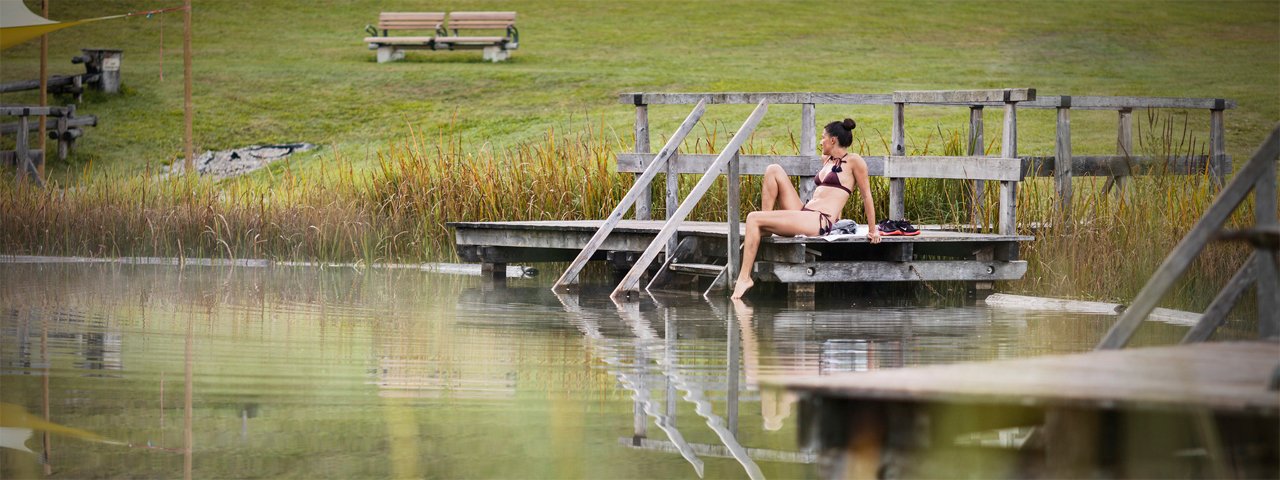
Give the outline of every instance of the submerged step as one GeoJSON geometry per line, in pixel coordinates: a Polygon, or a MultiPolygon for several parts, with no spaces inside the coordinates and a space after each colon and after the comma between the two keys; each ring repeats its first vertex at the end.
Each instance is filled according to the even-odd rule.
{"type": "Polygon", "coordinates": [[[702,276],[709,276],[713,277],[717,276],[723,271],[725,267],[721,265],[689,263],[674,263],[669,266],[672,271],[685,273],[702,276]]]}

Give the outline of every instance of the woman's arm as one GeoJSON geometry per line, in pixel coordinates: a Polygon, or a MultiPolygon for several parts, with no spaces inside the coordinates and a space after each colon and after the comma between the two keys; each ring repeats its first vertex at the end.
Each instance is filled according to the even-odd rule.
{"type": "Polygon", "coordinates": [[[876,220],[874,202],[870,191],[867,167],[863,159],[855,154],[857,161],[853,166],[854,179],[860,194],[863,204],[868,226],[868,238],[872,244],[880,242],[880,235],[878,231],[876,220]]]}

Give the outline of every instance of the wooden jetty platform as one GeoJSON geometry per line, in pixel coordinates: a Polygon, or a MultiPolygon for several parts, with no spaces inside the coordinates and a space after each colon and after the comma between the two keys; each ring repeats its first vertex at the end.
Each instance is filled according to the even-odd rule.
{"type": "Polygon", "coordinates": [[[781,379],[763,382],[801,392],[801,441],[818,450],[827,478],[861,477],[888,470],[906,478],[960,475],[951,461],[962,456],[975,463],[986,454],[988,464],[979,468],[981,477],[1131,477],[1208,476],[1275,477],[1280,443],[1280,391],[1268,387],[1280,356],[1280,342],[1258,341],[1101,351],[1080,354],[781,379]],[[1031,426],[1040,430],[1019,448],[1001,451],[968,446],[956,441],[968,434],[1031,426]]]}
{"type": "Polygon", "coordinates": [[[730,290],[737,273],[742,234],[739,189],[741,175],[763,175],[768,164],[780,164],[788,174],[801,177],[800,196],[806,202],[815,188],[810,176],[823,164],[816,152],[816,105],[884,105],[893,107],[892,144],[888,156],[865,156],[869,175],[889,178],[888,212],[878,212],[882,218],[899,219],[912,217],[905,201],[905,182],[915,178],[958,179],[973,185],[968,199],[973,225],[986,223],[978,217],[986,181],[999,183],[996,235],[928,230],[918,237],[886,238],[884,244],[873,246],[857,237],[833,240],[765,238],[753,276],[757,281],[787,284],[791,297],[809,298],[818,282],[967,281],[978,291],[992,290],[994,281],[1021,279],[1027,267],[1018,258],[1018,244],[1033,238],[1016,234],[1017,185],[1026,177],[1053,176],[1062,207],[1070,206],[1071,176],[1106,176],[1116,179],[1145,173],[1184,174],[1212,173],[1214,179],[1224,179],[1232,164],[1223,147],[1222,112],[1235,104],[1224,99],[1040,96],[1031,88],[942,91],[903,91],[887,94],[761,93],[629,93],[619,99],[636,107],[634,151],[617,153],[617,171],[637,175],[632,187],[606,219],[556,222],[455,222],[457,251],[462,260],[485,263],[487,271],[500,272],[503,264],[514,262],[571,261],[553,288],[561,292],[575,288],[580,270],[591,260],[609,260],[624,274],[611,296],[615,299],[628,298],[642,290],[730,290]],[[1211,111],[1211,155],[1182,158],[1146,158],[1132,154],[1132,111],[1136,108],[1202,108],[1211,111]],[[971,115],[965,156],[907,156],[905,120],[906,106],[967,107],[971,115]],[[800,105],[799,155],[748,155],[739,152],[772,103],[800,105]],[[755,109],[718,154],[680,154],[679,147],[711,104],[755,104],[755,109]],[[1071,154],[1070,109],[1112,109],[1120,113],[1116,137],[1120,156],[1082,156],[1071,154]],[[1018,106],[1058,110],[1054,157],[1019,157],[1017,151],[1017,115],[1018,106]],[[650,104],[694,105],[687,118],[657,152],[651,151],[648,112],[650,104]],[[718,225],[685,222],[687,216],[720,176],[726,176],[728,221],[718,225]],[[982,112],[985,107],[1003,108],[999,155],[985,155],[982,112]],[[660,172],[666,176],[666,213],[663,221],[652,220],[654,182],[660,172]],[[681,199],[678,177],[683,174],[702,174],[697,184],[681,199]],[[634,210],[634,219],[622,219],[634,210]]]}

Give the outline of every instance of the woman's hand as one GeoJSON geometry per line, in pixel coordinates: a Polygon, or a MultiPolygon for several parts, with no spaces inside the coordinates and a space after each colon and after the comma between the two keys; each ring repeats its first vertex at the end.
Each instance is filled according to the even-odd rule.
{"type": "Polygon", "coordinates": [[[868,232],[868,238],[871,244],[878,244],[881,240],[881,236],[876,226],[871,226],[868,232]]]}

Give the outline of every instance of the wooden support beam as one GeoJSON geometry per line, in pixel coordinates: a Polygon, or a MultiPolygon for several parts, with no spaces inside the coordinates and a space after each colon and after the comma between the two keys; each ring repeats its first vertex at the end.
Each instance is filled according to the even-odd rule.
{"type": "Polygon", "coordinates": [[[753,112],[733,136],[712,166],[693,188],[671,217],[664,224],[652,243],[643,253],[640,259],[611,294],[611,298],[618,300],[624,297],[627,293],[635,291],[641,276],[656,257],[660,248],[664,246],[668,238],[675,234],[680,224],[711,186],[725,165],[739,150],[763,117],[769,107],[767,101],[762,100],[753,112]]]}
{"type": "Polygon", "coordinates": [[[734,152],[727,165],[727,210],[728,238],[726,251],[727,265],[726,263],[727,278],[731,289],[738,277],[738,273],[741,266],[741,254],[739,249],[741,245],[740,179],[738,153],[734,152]]]}
{"type": "Polygon", "coordinates": [[[619,102],[626,104],[695,104],[703,100],[708,104],[742,104],[753,105],[765,100],[770,104],[825,104],[848,105],[889,105],[893,103],[891,94],[860,94],[801,92],[728,92],[706,93],[636,93],[620,93],[619,102]]]}
{"type": "MultiPolygon", "coordinates": [[[[1094,156],[1073,156],[1070,169],[1071,176],[1125,176],[1148,175],[1202,175],[1211,170],[1210,156],[1206,155],[1162,157],[1141,156],[1137,157],[1128,157],[1117,155],[1096,155],[1094,156]]],[[[1056,156],[1026,156],[1019,157],[1022,161],[1022,176],[1027,177],[1051,177],[1056,175],[1059,167],[1056,156]]]]}
{"type": "MultiPolygon", "coordinates": [[[[740,175],[763,175],[768,165],[777,163],[791,176],[812,176],[822,165],[821,157],[814,155],[767,155],[739,154],[740,175]]],[[[701,154],[679,153],[670,160],[676,174],[704,174],[718,156],[718,154],[701,154]]],[[[616,153],[618,173],[642,173],[653,159],[653,154],[645,154],[626,152],[616,153]]],[[[882,176],[884,156],[864,156],[870,176],[882,176]]]]}
{"type": "MultiPolygon", "coordinates": [[[[664,219],[669,217],[675,210],[679,204],[679,173],[677,173],[675,164],[679,161],[680,153],[676,151],[666,163],[664,168],[665,176],[665,192],[664,219]]],[[[666,251],[668,255],[676,248],[678,240],[674,235],[668,242],[666,251]]]]}
{"type": "MultiPolygon", "coordinates": [[[[746,448],[747,453],[751,458],[760,461],[810,464],[816,462],[817,454],[810,452],[796,452],[782,451],[759,448],[746,448]]],[[[623,437],[618,440],[621,445],[640,450],[669,453],[680,453],[678,446],[671,442],[644,438],[637,445],[631,438],[623,437]]],[[[723,458],[733,458],[731,452],[725,446],[699,443],[689,444],[692,452],[700,456],[723,458]]]]}
{"type": "MultiPolygon", "coordinates": [[[[1274,249],[1258,248],[1255,252],[1254,264],[1257,271],[1257,304],[1259,315],[1259,332],[1260,338],[1280,337],[1280,271],[1277,267],[1277,253],[1274,249]]],[[[1280,211],[1277,204],[1277,159],[1274,155],[1260,173],[1254,188],[1255,202],[1255,228],[1274,231],[1280,226],[1280,211]]]]}
{"type": "MultiPolygon", "coordinates": [[[[983,119],[983,107],[979,105],[970,106],[969,135],[967,149],[967,155],[977,157],[985,156],[984,130],[983,119]]],[[[985,182],[981,180],[974,180],[971,185],[970,208],[970,222],[975,225],[986,225],[982,213],[985,194],[985,182]]]]}
{"type": "Polygon", "coordinates": [[[827,261],[796,264],[785,264],[769,262],[759,262],[754,277],[766,281],[789,283],[848,282],[903,282],[926,281],[995,281],[1020,279],[1026,273],[1027,261],[1016,261],[1008,262],[991,260],[987,261],[917,261],[905,262],[883,261],[827,261]]]}
{"type": "MultiPolygon", "coordinates": [[[[1057,198],[1057,205],[1061,218],[1065,219],[1070,217],[1072,201],[1072,162],[1062,162],[1054,164],[1055,191],[1057,198]]],[[[1072,153],[1070,125],[1070,96],[1063,96],[1063,101],[1066,105],[1057,108],[1057,115],[1055,145],[1055,158],[1072,159],[1072,153]]]]}
{"type": "Polygon", "coordinates": [[[1224,111],[1220,109],[1212,109],[1210,113],[1210,136],[1209,143],[1212,175],[1218,187],[1224,185],[1231,169],[1230,161],[1226,159],[1224,117],[1224,111]]]}
{"type": "MultiPolygon", "coordinates": [[[[801,135],[798,154],[801,156],[820,157],[821,153],[816,151],[816,112],[814,103],[804,103],[801,109],[801,135]]],[[[811,176],[801,175],[799,194],[802,203],[806,203],[811,199],[816,187],[811,176]]]]}
{"type": "MultiPolygon", "coordinates": [[[[601,246],[628,209],[646,192],[650,192],[650,184],[671,156],[677,152],[680,144],[700,119],[705,110],[705,103],[698,103],[645,171],[636,180],[632,187],[610,214],[600,228],[553,286],[554,291],[563,292],[569,285],[577,283],[578,274],[597,249],[601,246]]],[[[659,246],[665,246],[665,239],[659,246]]]]}
{"type": "Polygon", "coordinates": [[[1274,165],[1280,153],[1280,126],[1273,130],[1254,155],[1219,194],[1203,216],[1165,259],[1118,321],[1113,325],[1095,349],[1122,349],[1144,319],[1148,316],[1163,296],[1189,266],[1227,220],[1230,215],[1254,187],[1260,176],[1269,171],[1274,172],[1274,165]]]}
{"type": "MultiPolygon", "coordinates": [[[[1015,234],[1016,226],[1016,217],[1017,181],[1002,181],[1000,186],[999,211],[999,233],[1007,235],[1015,234]]],[[[1001,157],[1008,158],[1017,158],[1017,129],[1016,110],[1017,102],[1009,101],[1004,104],[1004,119],[1003,124],[1001,157]]]]}
{"type": "MultiPolygon", "coordinates": [[[[635,132],[635,152],[642,154],[650,154],[649,123],[647,113],[647,105],[637,103],[636,107],[635,132]]],[[[640,220],[647,220],[651,218],[652,198],[652,189],[646,186],[639,194],[636,200],[634,218],[640,220]]],[[[639,183],[640,179],[638,175],[634,182],[639,183]]]]}
{"type": "Polygon", "coordinates": [[[1257,267],[1257,253],[1255,252],[1233,276],[1214,298],[1195,326],[1191,328],[1179,343],[1187,344],[1207,341],[1212,335],[1226,320],[1226,316],[1236,304],[1247,287],[1255,282],[1257,267]]]}
{"type": "MultiPolygon", "coordinates": [[[[1118,113],[1117,144],[1117,154],[1128,159],[1134,156],[1132,144],[1132,109],[1120,109],[1118,113]]],[[[1117,189],[1118,193],[1123,191],[1126,177],[1121,175],[1116,175],[1109,178],[1105,183],[1103,189],[1104,194],[1110,192],[1113,187],[1117,189]]]]}
{"type": "Polygon", "coordinates": [[[1022,177],[1022,161],[1017,158],[985,157],[977,156],[915,156],[903,157],[891,156],[884,159],[883,175],[894,179],[909,178],[971,179],[982,180],[1020,181],[1022,177]]]}
{"type": "Polygon", "coordinates": [[[1207,98],[1145,97],[1119,96],[1071,96],[1037,95],[1037,99],[1020,103],[1020,107],[1026,108],[1051,109],[1062,106],[1063,98],[1070,98],[1072,108],[1078,110],[1095,110],[1148,109],[1160,108],[1205,110],[1212,109],[1236,109],[1237,103],[1229,99],[1207,98]]]}
{"type": "Polygon", "coordinates": [[[1016,89],[967,90],[947,91],[898,91],[893,93],[893,103],[930,104],[961,104],[992,103],[997,102],[1004,103],[1036,100],[1036,90],[1031,88],[1020,88],[1016,89]]]}
{"type": "MultiPolygon", "coordinates": [[[[892,123],[892,150],[890,156],[905,156],[905,103],[895,102],[892,123]]],[[[888,219],[900,220],[905,218],[905,184],[904,179],[890,177],[889,202],[888,219]]]]}

